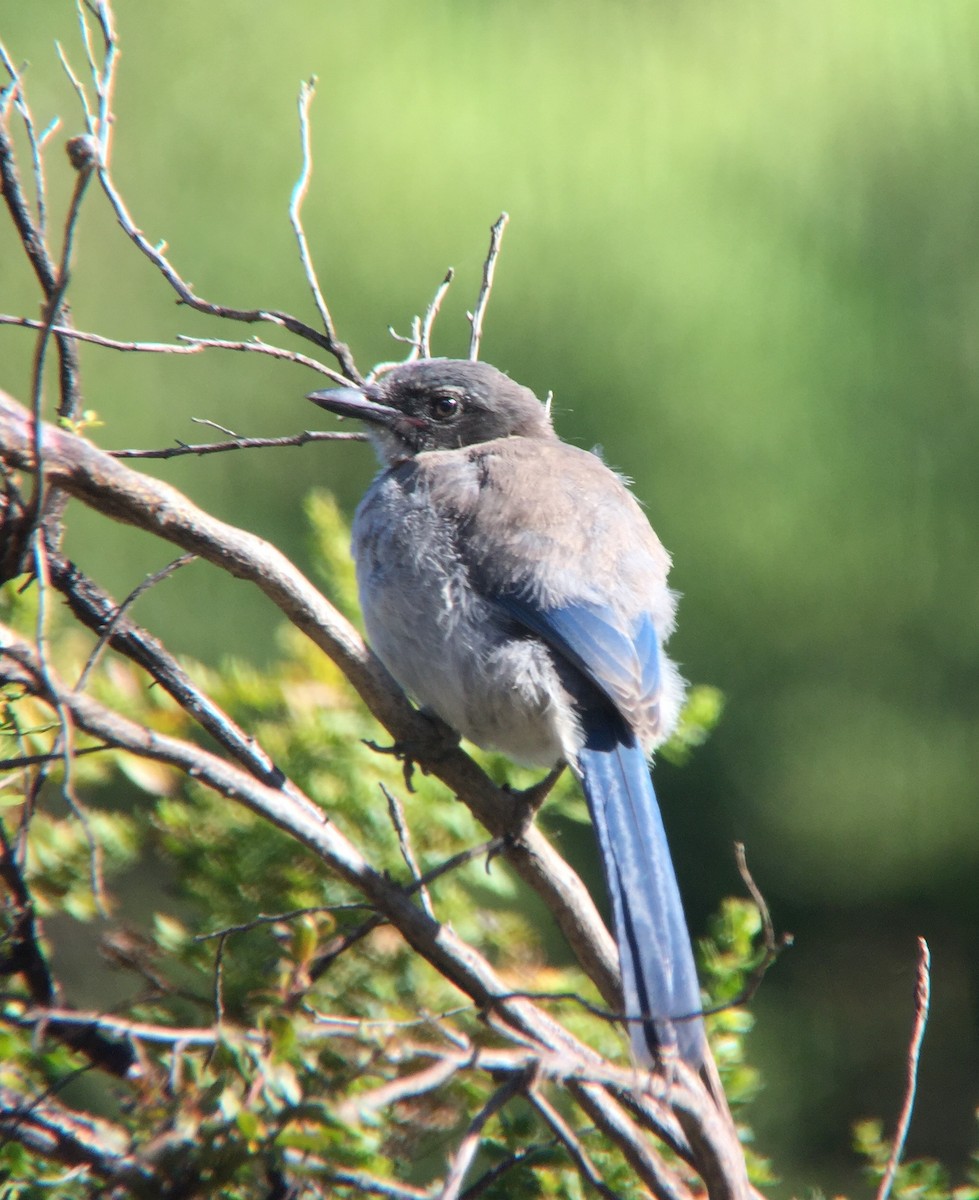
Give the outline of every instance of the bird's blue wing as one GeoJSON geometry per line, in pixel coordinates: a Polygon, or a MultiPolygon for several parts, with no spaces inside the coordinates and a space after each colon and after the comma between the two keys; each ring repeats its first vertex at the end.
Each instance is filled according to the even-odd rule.
{"type": "Polygon", "coordinates": [[[627,718],[628,713],[655,703],[660,681],[659,643],[651,619],[645,614],[626,632],[608,610],[597,605],[578,603],[546,610],[517,595],[500,599],[508,614],[577,668],[589,685],[576,698],[585,741],[575,764],[595,826],[613,912],[627,1016],[649,1018],[629,1024],[635,1056],[645,1062],[670,1045],[695,1067],[702,1062],[704,1041],[699,988],[685,916],[659,808],[644,752],[627,718]]]}
{"type": "Polygon", "coordinates": [[[509,615],[541,638],[570,661],[624,714],[635,713],[654,703],[660,687],[660,656],[659,641],[649,613],[642,613],[627,628],[607,607],[585,602],[571,603],[550,608],[541,608],[519,594],[510,594],[496,598],[509,615]]]}

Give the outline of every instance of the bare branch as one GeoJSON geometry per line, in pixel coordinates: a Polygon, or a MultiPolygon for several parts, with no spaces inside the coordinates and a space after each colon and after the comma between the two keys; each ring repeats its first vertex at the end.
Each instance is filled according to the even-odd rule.
{"type": "Polygon", "coordinates": [[[768,906],[747,865],[745,845],[735,841],[735,854],[738,871],[751,897],[759,911],[762,923],[763,935],[762,955],[756,966],[750,971],[738,995],[721,1005],[703,1010],[706,1014],[713,1014],[749,1003],[756,993],[765,975],[784,950],[792,946],[794,939],[792,934],[788,932],[776,935],[768,906]]]}
{"type": "Polygon", "coordinates": [[[245,733],[195,685],[187,673],[159,640],[126,618],[117,616],[118,605],[74,564],[59,554],[49,551],[48,564],[51,584],[59,591],[78,620],[99,635],[110,622],[112,626],[108,644],[145,670],[195,720],[214,737],[219,744],[258,778],[273,785],[281,783],[282,775],[254,739],[245,733]]]}
{"type": "MultiPolygon", "coordinates": [[[[69,326],[53,325],[50,330],[56,335],[113,350],[131,353],[151,353],[175,355],[193,355],[209,349],[219,349],[259,354],[310,368],[341,385],[349,382],[344,376],[312,357],[267,343],[256,337],[240,341],[205,338],[181,334],[177,343],[148,342],[119,340],[88,332],[78,331],[69,326]]],[[[16,315],[0,314],[0,324],[40,330],[48,328],[44,322],[16,315]]]]}
{"type": "Polygon", "coordinates": [[[619,1146],[627,1160],[640,1178],[661,1200],[694,1200],[694,1195],[675,1169],[666,1165],[659,1155],[653,1153],[641,1131],[618,1104],[610,1103],[605,1095],[591,1082],[569,1081],[569,1089],[574,1097],[600,1130],[615,1144],[619,1146]]]}
{"type": "Polygon", "coordinates": [[[0,1086],[0,1137],[20,1143],[36,1154],[70,1166],[84,1166],[103,1181],[149,1185],[155,1178],[153,1168],[126,1152],[131,1140],[126,1130],[103,1120],[81,1115],[47,1099],[27,1101],[9,1087],[0,1086]]]}
{"type": "Polygon", "coordinates": [[[315,94],[316,80],[314,76],[308,83],[304,82],[301,86],[298,104],[302,153],[302,167],[300,176],[293,190],[289,210],[290,220],[297,239],[302,265],[324,328],[328,336],[335,341],[335,331],[333,321],[321,289],[309,249],[301,216],[302,206],[307,195],[312,172],[312,158],[310,144],[309,110],[315,94]]]}
{"type": "Polygon", "coordinates": [[[549,1151],[556,1145],[556,1138],[546,1143],[530,1144],[510,1153],[503,1159],[497,1162],[462,1193],[460,1200],[476,1200],[497,1183],[511,1171],[521,1165],[525,1165],[549,1151]]]}
{"type": "Polygon", "coordinates": [[[101,655],[126,611],[145,592],[167,578],[177,570],[195,561],[195,556],[185,554],[174,560],[158,571],[148,576],[135,587],[117,608],[115,613],[100,633],[99,639],[88,659],[75,686],[76,690],[84,690],[91,675],[101,655]]]}
{"type": "Polygon", "coordinates": [[[888,1200],[907,1138],[914,1106],[921,1049],[928,1018],[930,1003],[930,952],[927,942],[923,937],[918,937],[918,960],[915,996],[915,1012],[913,1028],[907,1056],[907,1073],[905,1097],[895,1133],[892,1151],[878,1189],[876,1200],[888,1200]]]}
{"type": "Polygon", "coordinates": [[[419,343],[419,351],[422,358],[431,358],[431,338],[434,325],[445,297],[454,277],[454,270],[450,267],[435,293],[433,298],[426,311],[421,323],[419,343]]]}
{"type": "Polygon", "coordinates": [[[515,1096],[526,1089],[528,1077],[518,1074],[511,1078],[496,1091],[473,1119],[453,1157],[438,1200],[458,1200],[467,1173],[479,1148],[482,1132],[487,1122],[515,1096]]]}
{"type": "MultiPolygon", "coordinates": [[[[353,1189],[355,1194],[378,1196],[385,1200],[431,1200],[430,1190],[371,1176],[364,1172],[337,1169],[330,1167],[322,1169],[319,1173],[326,1182],[353,1189]]],[[[286,1161],[294,1160],[307,1164],[307,1155],[287,1150],[286,1161]]]]}
{"type": "Polygon", "coordinates": [[[430,1066],[420,1071],[400,1077],[369,1092],[352,1096],[343,1101],[338,1113],[343,1121],[352,1122],[364,1114],[377,1112],[409,1098],[417,1097],[439,1088],[464,1067],[452,1056],[445,1056],[430,1066]]]}
{"type": "MultiPolygon", "coordinates": [[[[118,222],[126,234],[157,269],[185,305],[205,314],[246,324],[269,323],[285,328],[297,336],[318,346],[338,360],[344,380],[359,383],[363,381],[354,363],[349,347],[312,327],[288,313],[279,310],[241,309],[214,303],[196,295],[192,288],[180,275],[159,246],[154,246],[136,225],[125,202],[116,187],[107,169],[103,167],[99,172],[100,184],[115,213],[118,222]]],[[[248,343],[240,343],[231,348],[243,349],[248,343]]]]}
{"type": "Polygon", "coordinates": [[[409,834],[403,810],[397,798],[382,782],[380,788],[387,802],[390,816],[396,832],[402,856],[418,889],[419,897],[423,910],[435,920],[435,916],[428,891],[422,879],[418,864],[411,847],[409,834]]]}
{"type": "MultiPolygon", "coordinates": [[[[61,793],[69,809],[79,822],[88,843],[91,886],[94,900],[100,915],[104,917],[107,913],[102,866],[101,848],[94,834],[86,808],[77,795],[74,786],[74,728],[70,713],[58,697],[54,702],[59,724],[59,731],[52,749],[53,754],[60,750],[63,769],[61,793]]],[[[51,668],[47,658],[47,592],[50,585],[49,560],[43,528],[35,528],[32,539],[34,568],[37,581],[37,609],[35,629],[38,674],[50,689],[52,679],[51,668]]],[[[47,766],[42,766],[38,773],[39,779],[47,772],[47,766]]]]}
{"type": "MultiPolygon", "coordinates": [[[[59,288],[58,269],[47,248],[43,223],[33,219],[22,186],[13,142],[8,125],[8,113],[0,110],[0,191],[30,264],[39,282],[45,301],[46,323],[54,324],[58,320],[57,304],[51,304],[59,288]]],[[[59,411],[61,415],[73,415],[78,405],[78,362],[76,349],[63,334],[56,334],[60,366],[60,397],[59,411]]],[[[43,176],[35,164],[35,183],[40,189],[39,212],[43,211],[43,176]]],[[[62,313],[61,326],[69,324],[62,313]]],[[[39,154],[41,149],[32,147],[32,154],[39,154]]],[[[13,69],[6,57],[8,69],[13,69]]]]}
{"type": "Polygon", "coordinates": [[[484,264],[482,283],[476,305],[470,316],[471,332],[469,351],[469,358],[474,361],[478,359],[484,319],[493,286],[496,264],[500,250],[503,234],[509,221],[509,215],[504,211],[491,228],[490,246],[484,264]]]}
{"type": "Polygon", "coordinates": [[[193,444],[179,443],[175,446],[156,449],[124,449],[109,451],[112,457],[122,459],[153,459],[162,460],[189,455],[202,456],[210,454],[246,449],[298,447],[315,442],[340,441],[367,441],[367,435],[356,432],[313,431],[307,430],[295,435],[272,438],[248,438],[236,436],[234,441],[214,443],[193,444]]]}
{"type": "Polygon", "coordinates": [[[574,1131],[555,1108],[543,1097],[537,1088],[529,1088],[527,1094],[527,1098],[553,1132],[558,1140],[565,1148],[582,1178],[587,1183],[607,1200],[618,1200],[617,1195],[604,1181],[588,1155],[574,1131]]]}
{"type": "Polygon", "coordinates": [[[37,213],[37,229],[42,242],[46,237],[47,218],[46,205],[46,188],[44,176],[42,150],[45,142],[59,122],[56,120],[38,136],[22,78],[14,66],[6,49],[0,40],[0,62],[10,75],[11,85],[0,93],[0,106],[5,106],[6,96],[11,98],[23,122],[31,154],[35,191],[35,201],[37,213]]]}
{"type": "MultiPolygon", "coordinates": [[[[108,1033],[131,1041],[181,1047],[212,1046],[223,1037],[228,1037],[227,1032],[213,1027],[170,1027],[109,1016],[104,1013],[53,1007],[29,1007],[20,1012],[9,1010],[3,1013],[2,1019],[11,1024],[32,1028],[58,1028],[70,1031],[108,1033]]],[[[253,1030],[239,1030],[234,1035],[245,1041],[261,1043],[266,1040],[266,1034],[253,1030]]]]}

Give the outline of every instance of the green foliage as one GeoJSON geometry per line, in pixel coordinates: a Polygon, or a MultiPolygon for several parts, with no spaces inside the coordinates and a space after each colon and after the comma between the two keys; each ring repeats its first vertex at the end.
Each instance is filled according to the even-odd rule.
{"type": "MultiPolygon", "coordinates": [[[[974,1155],[965,1180],[961,1185],[952,1186],[949,1169],[933,1159],[925,1158],[906,1160],[897,1167],[890,1195],[896,1200],[979,1200],[979,1155],[974,1155]]],[[[892,1143],[884,1138],[883,1123],[877,1119],[865,1119],[854,1125],[854,1147],[858,1154],[866,1160],[866,1174],[876,1184],[883,1177],[892,1152],[892,1143]]]]}
{"type": "Polygon", "coordinates": [[[723,714],[724,698],[720,690],[709,685],[700,684],[689,689],[678,726],[670,738],[656,753],[677,765],[683,765],[688,762],[694,750],[706,742],[723,714]]]}
{"type": "MultiPolygon", "coordinates": [[[[41,917],[60,917],[44,944],[57,958],[73,939],[75,924],[101,925],[101,947],[126,979],[125,1020],[201,1032],[202,1040],[143,1041],[139,1077],[90,1091],[83,1103],[122,1126],[138,1148],[168,1129],[163,1168],[191,1192],[236,1200],[265,1196],[277,1169],[340,1195],[358,1194],[357,1178],[398,1179],[424,1187],[444,1173],[446,1152],[492,1095],[493,1081],[461,1069],[440,1087],[379,1107],[372,1098],[395,1080],[424,1069],[446,1034],[482,1045],[488,1037],[478,1013],[459,1006],[458,994],[390,929],[378,926],[327,962],[323,957],[369,915],[351,889],[270,824],[160,766],[103,752],[74,760],[71,787],[85,794],[84,820],[65,808],[63,762],[56,757],[28,830],[25,873],[41,917]],[[97,868],[108,886],[108,917],[98,921],[91,876],[97,868]]],[[[219,671],[193,666],[199,683],[270,751],[277,763],[347,831],[375,865],[396,877],[408,878],[382,784],[401,804],[416,858],[425,872],[483,837],[467,809],[418,772],[407,790],[399,761],[365,746],[377,729],[337,668],[292,629],[278,636],[279,657],[267,671],[233,659],[219,671]]],[[[438,916],[476,946],[521,990],[575,994],[600,1003],[577,967],[554,967],[553,933],[504,863],[476,860],[434,881],[429,890],[438,916]]],[[[726,900],[699,947],[711,1044],[732,1109],[741,1120],[763,1084],[746,1053],[754,1017],[736,1002],[763,963],[762,922],[754,903],[726,900]]],[[[486,1195],[583,1199],[582,1183],[564,1149],[526,1101],[510,1103],[486,1124],[472,1172],[487,1177],[486,1195]]],[[[17,1024],[29,1000],[15,975],[3,1001],[8,1023],[0,1027],[0,1084],[29,1095],[70,1090],[81,1059],[61,1041],[17,1024]]],[[[89,683],[94,695],[158,729],[186,738],[199,736],[187,716],[122,661],[105,657],[89,683]]],[[[10,1141],[0,1147],[0,1182],[5,1200],[37,1200],[55,1190],[67,1200],[88,1200],[97,1184],[81,1169],[68,1172],[10,1141]]],[[[318,492],[307,506],[335,600],[354,612],[345,523],[329,496],[318,492]]],[[[54,749],[60,729],[43,706],[10,688],[3,698],[3,732],[21,754],[54,749]]],[[[979,1200],[979,1168],[955,1190],[941,1164],[920,1159],[900,1166],[893,1193],[897,1200],[979,1200]]],[[[707,737],[723,706],[715,688],[693,688],[672,753],[681,762],[707,737]]],[[[582,1145],[616,1196],[643,1196],[630,1168],[595,1129],[578,1130],[582,1145]]],[[[564,1003],[559,1012],[569,1029],[607,1055],[628,1061],[621,1031],[581,1005],[564,1003]]],[[[59,672],[78,672],[91,641],[57,618],[48,639],[59,672]]],[[[879,1122],[865,1121],[855,1129],[855,1146],[877,1178],[890,1151],[879,1122]]],[[[775,1182],[770,1163],[753,1151],[750,1126],[740,1125],[752,1179],[758,1186],[775,1182]]],[[[572,780],[564,779],[548,806],[577,820],[585,812],[572,780]]],[[[30,629],[37,616],[28,595],[4,601],[6,618],[30,629]]],[[[534,779],[497,756],[485,755],[491,773],[522,786],[534,779]]],[[[88,982],[95,994],[119,990],[119,980],[93,971],[88,982]]],[[[19,800],[7,799],[5,821],[17,824],[19,800]]]]}

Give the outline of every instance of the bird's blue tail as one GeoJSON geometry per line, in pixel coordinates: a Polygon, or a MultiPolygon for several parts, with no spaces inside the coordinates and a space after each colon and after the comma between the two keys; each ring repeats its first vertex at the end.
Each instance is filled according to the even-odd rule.
{"type": "Polygon", "coordinates": [[[657,1053],[673,1045],[691,1066],[699,1068],[704,1056],[704,1030],[700,1016],[701,1000],[691,944],[667,840],[646,757],[622,722],[612,715],[586,724],[586,746],[578,753],[578,771],[597,835],[614,917],[626,1013],[631,1016],[648,1015],[649,1020],[629,1022],[633,1051],[640,1062],[651,1063],[657,1053]]]}

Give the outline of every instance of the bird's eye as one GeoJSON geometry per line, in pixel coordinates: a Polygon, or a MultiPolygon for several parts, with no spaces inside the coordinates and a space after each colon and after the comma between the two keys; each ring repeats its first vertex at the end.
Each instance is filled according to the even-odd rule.
{"type": "Polygon", "coordinates": [[[440,421],[446,421],[457,415],[461,407],[459,399],[454,395],[443,393],[433,397],[429,404],[429,410],[432,417],[440,421]]]}

